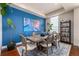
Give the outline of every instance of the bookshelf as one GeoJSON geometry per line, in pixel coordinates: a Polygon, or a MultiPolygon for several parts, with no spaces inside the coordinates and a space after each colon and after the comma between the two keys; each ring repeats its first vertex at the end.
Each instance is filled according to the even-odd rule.
{"type": "Polygon", "coordinates": [[[64,21],[60,22],[60,41],[63,42],[71,44],[71,20],[67,21],[64,21]]]}

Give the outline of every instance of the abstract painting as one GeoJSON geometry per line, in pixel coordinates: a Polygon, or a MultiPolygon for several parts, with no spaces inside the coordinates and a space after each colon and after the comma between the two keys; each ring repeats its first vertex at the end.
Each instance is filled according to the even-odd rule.
{"type": "Polygon", "coordinates": [[[40,29],[40,20],[37,20],[28,18],[24,18],[24,31],[39,31],[40,29]]]}

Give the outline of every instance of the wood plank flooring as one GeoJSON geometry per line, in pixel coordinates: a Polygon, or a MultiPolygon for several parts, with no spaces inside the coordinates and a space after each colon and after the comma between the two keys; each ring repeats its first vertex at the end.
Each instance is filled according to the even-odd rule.
{"type": "Polygon", "coordinates": [[[79,56],[79,47],[73,46],[72,47],[70,51],[70,56],[79,56]]]}
{"type": "Polygon", "coordinates": [[[17,50],[18,49],[16,49],[9,51],[7,51],[6,49],[2,51],[1,56],[19,56],[19,54],[17,50]]]}

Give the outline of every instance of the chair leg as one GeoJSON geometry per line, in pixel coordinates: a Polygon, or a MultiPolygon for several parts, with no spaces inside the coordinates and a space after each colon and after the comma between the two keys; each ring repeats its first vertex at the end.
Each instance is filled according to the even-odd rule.
{"type": "Polygon", "coordinates": [[[60,45],[58,40],[58,46],[60,49],[60,45]]]}
{"type": "Polygon", "coordinates": [[[47,45],[47,57],[48,55],[48,43],[47,45]]]}
{"type": "Polygon", "coordinates": [[[48,55],[48,46],[47,48],[47,57],[48,55]]]}
{"type": "Polygon", "coordinates": [[[56,48],[58,49],[59,44],[60,43],[56,41],[56,48]]]}
{"type": "Polygon", "coordinates": [[[54,42],[55,45],[56,50],[57,48],[57,42],[55,40],[55,44],[54,42]]]}
{"type": "Polygon", "coordinates": [[[27,53],[27,51],[23,49],[22,51],[22,55],[23,57],[25,53],[26,56],[28,56],[27,53]]]}
{"type": "Polygon", "coordinates": [[[52,47],[54,46],[51,46],[51,50],[53,54],[53,50],[52,47]]]}
{"type": "Polygon", "coordinates": [[[22,51],[22,57],[24,53],[24,52],[23,48],[22,51]]]}
{"type": "Polygon", "coordinates": [[[37,47],[37,52],[38,50],[39,43],[36,43],[37,47]]]}

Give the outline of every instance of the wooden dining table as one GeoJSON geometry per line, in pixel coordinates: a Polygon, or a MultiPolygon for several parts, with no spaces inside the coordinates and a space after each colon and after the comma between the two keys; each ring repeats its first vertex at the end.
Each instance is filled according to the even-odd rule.
{"type": "Polygon", "coordinates": [[[38,43],[36,42],[40,42],[46,39],[48,36],[47,35],[45,36],[41,37],[43,36],[38,36],[32,37],[34,36],[26,37],[26,38],[32,41],[38,43]]]}
{"type": "Polygon", "coordinates": [[[37,51],[39,48],[40,42],[44,41],[48,36],[47,35],[42,37],[43,36],[36,36],[38,35],[34,36],[26,37],[27,39],[35,43],[36,43],[37,47],[37,51]]]}

